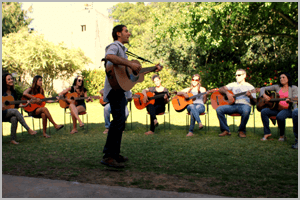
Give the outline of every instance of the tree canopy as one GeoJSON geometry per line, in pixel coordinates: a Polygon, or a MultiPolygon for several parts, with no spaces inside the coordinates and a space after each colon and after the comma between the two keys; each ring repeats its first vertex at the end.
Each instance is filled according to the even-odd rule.
{"type": "Polygon", "coordinates": [[[298,84],[298,37],[298,2],[176,2],[152,2],[148,5],[140,4],[119,3],[112,10],[111,16],[116,21],[115,25],[120,24],[125,24],[133,34],[130,43],[129,51],[138,52],[142,56],[162,63],[177,71],[177,76],[181,76],[183,82],[189,81],[191,74],[200,73],[204,87],[219,87],[235,80],[233,75],[236,69],[241,68],[247,70],[247,81],[257,87],[278,83],[278,73],[285,71],[291,73],[294,83],[298,84]]]}
{"type": "MultiPolygon", "coordinates": [[[[18,31],[22,28],[28,26],[32,20],[32,19],[27,17],[27,13],[28,11],[25,11],[21,9],[22,4],[17,2],[2,2],[2,37],[10,33],[14,33],[18,31]]],[[[31,11],[29,8],[29,13],[31,11]]]]}

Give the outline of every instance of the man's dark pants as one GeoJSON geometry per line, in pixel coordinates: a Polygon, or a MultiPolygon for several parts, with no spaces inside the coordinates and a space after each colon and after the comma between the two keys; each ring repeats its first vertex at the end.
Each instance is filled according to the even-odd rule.
{"type": "Polygon", "coordinates": [[[121,143],[123,130],[125,129],[125,123],[126,119],[125,114],[126,100],[125,95],[123,90],[114,90],[112,89],[109,93],[107,97],[110,103],[112,116],[113,116],[113,119],[111,123],[107,137],[106,143],[104,147],[103,153],[105,154],[104,157],[107,157],[118,158],[118,157],[120,153],[121,143]]]}

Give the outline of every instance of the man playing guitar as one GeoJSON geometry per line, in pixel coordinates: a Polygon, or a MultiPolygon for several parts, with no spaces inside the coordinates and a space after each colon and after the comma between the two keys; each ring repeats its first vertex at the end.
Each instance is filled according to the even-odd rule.
{"type": "MultiPolygon", "coordinates": [[[[124,167],[123,163],[129,159],[120,155],[120,149],[121,145],[122,133],[125,127],[125,123],[126,119],[125,114],[126,100],[124,90],[120,89],[113,90],[110,84],[106,75],[104,90],[104,95],[103,97],[104,101],[109,102],[111,107],[111,111],[113,118],[109,129],[105,146],[103,151],[104,155],[101,163],[108,166],[118,168],[124,167]]],[[[126,54],[127,48],[123,45],[129,42],[129,38],[131,34],[125,25],[118,25],[113,28],[112,34],[114,42],[107,46],[106,49],[105,59],[108,60],[107,64],[124,65],[128,67],[137,73],[142,69],[141,65],[137,60],[129,61],[126,54]]],[[[156,65],[157,69],[154,71],[160,71],[163,67],[156,65]]]]}
{"type": "Polygon", "coordinates": [[[217,114],[220,124],[221,134],[219,134],[220,137],[225,136],[231,136],[231,134],[224,114],[228,114],[239,113],[241,116],[241,123],[238,130],[238,136],[242,138],[246,138],[246,125],[248,121],[251,110],[251,104],[254,105],[256,104],[256,93],[251,94],[249,91],[255,88],[249,83],[245,81],[246,75],[246,71],[243,69],[238,69],[235,74],[236,78],[236,82],[233,82],[227,85],[220,88],[219,91],[222,94],[227,95],[227,97],[230,102],[234,102],[233,95],[227,90],[231,90],[235,94],[248,91],[245,95],[242,95],[236,98],[235,104],[229,105],[225,105],[221,106],[216,109],[217,114]]]}

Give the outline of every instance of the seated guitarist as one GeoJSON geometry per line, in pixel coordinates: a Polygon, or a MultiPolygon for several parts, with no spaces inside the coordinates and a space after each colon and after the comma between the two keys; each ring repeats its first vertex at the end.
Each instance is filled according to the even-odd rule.
{"type": "MultiPolygon", "coordinates": [[[[47,119],[49,119],[56,129],[59,130],[65,126],[63,125],[59,125],[55,123],[49,111],[46,107],[39,107],[34,110],[35,111],[29,112],[28,111],[28,115],[38,118],[42,118],[43,120],[43,136],[46,138],[50,138],[50,136],[46,134],[47,123],[47,119]]],[[[33,78],[33,82],[31,87],[27,89],[23,92],[23,96],[24,96],[30,99],[35,99],[37,100],[37,104],[41,103],[40,99],[39,98],[37,99],[32,95],[41,94],[44,96],[44,91],[42,87],[42,77],[38,75],[33,78]]],[[[54,102],[55,101],[49,100],[48,103],[54,102]]]]}
{"type": "MultiPolygon", "coordinates": [[[[125,114],[126,100],[123,89],[114,90],[110,84],[107,75],[106,76],[105,80],[104,95],[103,97],[106,102],[110,102],[111,112],[113,116],[113,120],[111,123],[107,137],[106,143],[103,151],[104,155],[101,163],[110,167],[120,168],[125,167],[123,163],[129,159],[120,155],[120,151],[122,136],[123,131],[125,127],[125,123],[126,119],[125,114]]],[[[129,61],[126,54],[127,48],[123,45],[129,42],[130,33],[125,25],[118,25],[113,28],[112,34],[114,42],[106,47],[105,54],[105,59],[108,60],[108,64],[123,65],[131,68],[134,72],[139,73],[141,69],[141,64],[137,61],[129,61]]],[[[156,71],[161,71],[162,67],[158,65],[156,71]]]]}
{"type": "MultiPolygon", "coordinates": [[[[23,127],[27,130],[30,135],[34,135],[38,132],[31,130],[25,121],[23,115],[16,109],[5,109],[5,111],[2,103],[2,122],[10,122],[11,124],[11,143],[14,144],[18,144],[20,143],[16,142],[16,137],[17,125],[19,121],[23,127]]],[[[11,74],[6,73],[2,75],[2,95],[3,97],[8,96],[13,96],[14,100],[18,100],[18,97],[17,92],[14,88],[14,81],[11,74]]],[[[20,107],[16,103],[15,108],[16,108],[20,107]]]]}
{"type": "MultiPolygon", "coordinates": [[[[207,95],[205,94],[201,96],[196,98],[193,102],[193,104],[188,105],[187,108],[188,112],[191,114],[191,118],[189,131],[187,135],[185,136],[193,136],[193,131],[195,123],[195,119],[198,123],[199,127],[199,129],[202,129],[203,127],[199,115],[205,111],[205,107],[204,104],[206,103],[207,99],[207,95]]],[[[206,92],[206,88],[202,87],[201,84],[201,79],[199,74],[195,74],[192,78],[191,85],[190,87],[186,88],[176,94],[178,95],[182,95],[186,98],[188,98],[190,97],[186,94],[188,93],[192,93],[193,95],[197,95],[197,94],[206,92]]]]}
{"type": "MultiPolygon", "coordinates": [[[[103,134],[107,134],[109,130],[110,124],[111,124],[110,121],[110,116],[111,110],[110,103],[107,103],[104,107],[104,111],[105,127],[106,128],[103,133],[103,134]]],[[[132,94],[131,90],[126,92],[125,91],[125,95],[127,102],[132,100],[132,94]]],[[[129,111],[126,103],[125,113],[126,117],[126,119],[127,119],[129,115],[129,111]]],[[[103,96],[104,89],[103,91],[103,88],[100,92],[101,95],[103,96]]]]}
{"type": "Polygon", "coordinates": [[[151,92],[155,94],[153,95],[158,95],[164,93],[166,94],[161,98],[159,98],[155,99],[155,101],[154,105],[150,104],[146,107],[148,112],[149,112],[151,120],[150,131],[146,132],[145,135],[147,135],[154,134],[155,128],[158,124],[157,120],[156,115],[160,113],[165,112],[165,104],[167,104],[169,100],[169,94],[168,89],[162,86],[161,84],[161,80],[159,76],[155,74],[156,75],[153,75],[151,79],[155,83],[156,87],[152,87],[144,89],[142,92],[144,96],[143,103],[145,103],[148,101],[147,92],[151,92]]]}
{"type": "Polygon", "coordinates": [[[256,93],[250,94],[249,90],[255,89],[249,82],[245,82],[246,75],[246,71],[243,69],[238,69],[235,74],[236,81],[229,84],[220,88],[219,91],[222,94],[227,95],[229,101],[233,102],[233,98],[234,98],[232,94],[227,91],[230,90],[235,94],[244,92],[248,91],[245,95],[242,95],[236,98],[235,104],[229,105],[225,105],[221,106],[216,109],[217,114],[220,124],[221,134],[219,134],[220,137],[225,136],[231,136],[231,134],[224,114],[228,114],[239,113],[241,116],[241,122],[238,131],[238,136],[242,138],[246,138],[246,125],[248,121],[251,110],[251,104],[254,105],[256,104],[256,93]]]}
{"type": "Polygon", "coordinates": [[[289,73],[284,72],[279,74],[280,79],[279,80],[278,84],[261,88],[260,91],[260,96],[263,96],[266,102],[270,100],[269,96],[265,94],[265,91],[276,91],[280,96],[280,98],[287,98],[287,100],[285,101],[280,101],[278,106],[282,108],[281,110],[277,109],[263,108],[261,111],[261,117],[264,127],[264,137],[260,140],[265,141],[269,137],[272,135],[269,126],[269,117],[272,116],[276,116],[276,117],[280,131],[280,136],[279,141],[283,141],[285,140],[284,136],[285,130],[285,119],[288,118],[292,118],[292,111],[296,109],[298,105],[291,103],[291,98],[298,97],[298,87],[294,85],[292,85],[292,79],[289,73]]]}
{"type": "MultiPolygon", "coordinates": [[[[69,104],[69,108],[71,113],[73,124],[73,128],[70,133],[71,134],[77,133],[78,132],[77,127],[77,119],[79,123],[80,128],[84,126],[84,124],[80,118],[79,117],[78,113],[85,112],[86,110],[86,105],[84,99],[80,99],[82,100],[77,100],[75,101],[71,100],[67,100],[69,104]]],[[[76,92],[78,95],[78,97],[87,97],[87,90],[84,86],[83,77],[81,76],[77,76],[74,80],[73,84],[71,87],[67,88],[58,94],[61,97],[69,92],[72,93],[76,92]]],[[[86,101],[86,102],[93,101],[90,97],[86,101]]]]}

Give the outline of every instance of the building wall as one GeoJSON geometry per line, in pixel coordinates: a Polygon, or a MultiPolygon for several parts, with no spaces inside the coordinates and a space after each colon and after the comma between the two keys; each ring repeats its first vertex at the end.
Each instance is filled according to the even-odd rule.
{"type": "MultiPolygon", "coordinates": [[[[112,35],[113,24],[113,20],[105,16],[94,9],[88,10],[84,9],[65,17],[61,22],[57,22],[57,28],[56,32],[47,38],[57,44],[63,41],[68,48],[81,48],[84,52],[87,57],[91,58],[93,63],[83,67],[86,69],[104,69],[103,64],[101,60],[105,55],[105,47],[113,42],[112,35]],[[86,25],[86,31],[82,31],[81,25],[86,25]]],[[[54,89],[57,93],[68,87],[72,84],[74,79],[81,72],[79,71],[73,74],[73,76],[66,80],[58,79],[54,80],[54,89]]]]}

